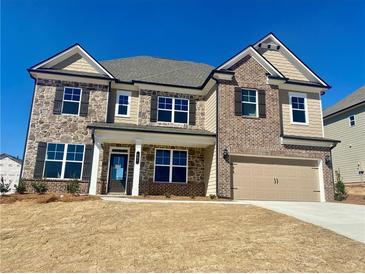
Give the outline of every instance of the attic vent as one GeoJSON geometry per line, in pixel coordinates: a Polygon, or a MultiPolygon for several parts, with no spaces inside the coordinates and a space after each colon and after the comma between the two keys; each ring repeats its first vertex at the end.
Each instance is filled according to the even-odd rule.
{"type": "Polygon", "coordinates": [[[268,43],[261,43],[257,46],[260,48],[272,50],[278,50],[280,49],[280,45],[278,45],[272,42],[268,43]]]}

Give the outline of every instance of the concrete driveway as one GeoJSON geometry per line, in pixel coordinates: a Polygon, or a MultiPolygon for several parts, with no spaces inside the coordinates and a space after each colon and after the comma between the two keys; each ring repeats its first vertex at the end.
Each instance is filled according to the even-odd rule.
{"type": "Polygon", "coordinates": [[[330,203],[308,202],[290,202],[268,201],[251,201],[252,204],[291,216],[304,221],[310,223],[320,226],[357,241],[365,243],[365,206],[349,204],[330,203]]]}

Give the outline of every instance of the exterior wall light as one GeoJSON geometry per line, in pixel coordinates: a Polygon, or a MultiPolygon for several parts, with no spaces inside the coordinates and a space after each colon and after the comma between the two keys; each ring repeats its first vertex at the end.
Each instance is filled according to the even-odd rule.
{"type": "Polygon", "coordinates": [[[227,162],[229,162],[229,153],[226,147],[223,151],[223,159],[227,162]]]}

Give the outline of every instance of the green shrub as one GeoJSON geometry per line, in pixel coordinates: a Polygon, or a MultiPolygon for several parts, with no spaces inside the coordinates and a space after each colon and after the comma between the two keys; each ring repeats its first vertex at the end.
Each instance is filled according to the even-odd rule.
{"type": "Polygon", "coordinates": [[[212,194],[209,195],[210,199],[216,199],[216,195],[212,194]]]}
{"type": "Polygon", "coordinates": [[[66,188],[67,192],[74,195],[79,194],[80,190],[80,185],[79,181],[75,180],[73,180],[68,182],[66,188]]]}
{"type": "Polygon", "coordinates": [[[165,197],[167,198],[171,198],[171,194],[169,192],[165,192],[165,197]]]}
{"type": "Polygon", "coordinates": [[[340,173],[340,170],[339,170],[335,172],[336,176],[335,191],[335,200],[341,201],[346,199],[348,195],[347,195],[345,187],[345,184],[343,183],[343,179],[340,173]]]}
{"type": "Polygon", "coordinates": [[[38,182],[34,182],[33,181],[32,186],[35,192],[39,194],[43,194],[47,192],[48,190],[48,189],[45,183],[40,182],[36,183],[38,182]]]}
{"type": "Polygon", "coordinates": [[[18,185],[15,186],[16,190],[16,192],[20,194],[24,194],[26,191],[26,183],[21,179],[20,178],[18,185]]]}

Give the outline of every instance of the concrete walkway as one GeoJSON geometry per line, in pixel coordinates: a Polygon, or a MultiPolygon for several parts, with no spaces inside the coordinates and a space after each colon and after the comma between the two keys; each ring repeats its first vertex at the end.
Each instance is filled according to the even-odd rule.
{"type": "Polygon", "coordinates": [[[297,218],[301,220],[333,231],[347,237],[365,244],[365,206],[360,205],[333,203],[305,202],[292,202],[270,201],[248,201],[244,200],[226,201],[211,201],[177,200],[157,200],[139,199],[119,197],[101,196],[102,199],[108,201],[114,201],[132,203],[170,203],[221,204],[233,205],[242,204],[249,204],[258,206],[297,218]]]}
{"type": "Polygon", "coordinates": [[[357,241],[365,243],[365,206],[360,205],[335,203],[301,202],[290,202],[268,201],[251,201],[252,204],[268,209],[291,216],[304,221],[310,223],[320,226],[357,241]]]}

